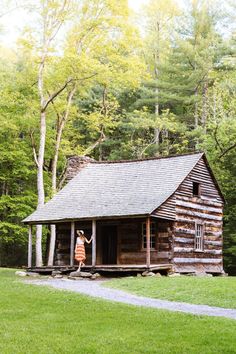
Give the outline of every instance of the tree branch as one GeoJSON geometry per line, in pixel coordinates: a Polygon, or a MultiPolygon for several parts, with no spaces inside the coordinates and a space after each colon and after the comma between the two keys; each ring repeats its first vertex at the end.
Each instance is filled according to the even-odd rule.
{"type": "Polygon", "coordinates": [[[139,158],[143,158],[143,155],[146,150],[151,146],[155,144],[155,139],[153,140],[149,143],[140,151],[138,155],[139,155],[139,158]]]}
{"type": "Polygon", "coordinates": [[[68,85],[70,83],[74,80],[73,79],[69,79],[64,83],[65,84],[61,87],[51,95],[49,96],[48,100],[47,100],[42,108],[42,112],[45,112],[48,106],[60,93],[64,91],[64,90],[68,85]]]}
{"type": "Polygon", "coordinates": [[[224,156],[230,151],[235,148],[236,148],[236,143],[232,145],[223,152],[221,153],[223,154],[219,155],[219,158],[222,158],[224,156]]]}
{"type": "Polygon", "coordinates": [[[39,166],[37,155],[36,150],[36,146],[33,134],[33,131],[31,131],[30,134],[31,144],[33,152],[34,160],[37,167],[39,166]]]}
{"type": "Polygon", "coordinates": [[[85,77],[84,77],[80,79],[75,79],[71,78],[66,81],[63,86],[56,91],[52,94],[49,96],[48,100],[47,100],[42,108],[42,112],[45,112],[49,104],[62,92],[63,92],[68,85],[73,82],[77,82],[87,80],[97,75],[97,73],[95,73],[89,76],[85,77]]]}
{"type": "Polygon", "coordinates": [[[83,154],[85,156],[87,155],[92,151],[99,145],[104,141],[106,140],[106,137],[103,131],[101,131],[101,134],[98,140],[93,144],[86,149],[83,154]]]}

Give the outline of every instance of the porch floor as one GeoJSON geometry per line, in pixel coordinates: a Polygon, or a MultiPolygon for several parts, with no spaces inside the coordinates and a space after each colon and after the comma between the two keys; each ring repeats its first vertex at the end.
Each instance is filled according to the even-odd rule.
{"type": "MultiPolygon", "coordinates": [[[[152,271],[158,271],[163,270],[167,271],[172,269],[172,264],[151,264],[149,268],[148,269],[146,265],[128,264],[118,265],[117,264],[111,265],[106,265],[100,264],[102,265],[97,265],[94,267],[90,266],[92,265],[87,265],[81,269],[81,271],[104,272],[114,273],[133,272],[142,272],[147,270],[152,271]]],[[[42,274],[50,274],[55,270],[61,271],[63,273],[68,273],[72,271],[77,270],[78,266],[44,266],[40,267],[35,267],[27,268],[28,271],[36,272],[42,274]]]]}

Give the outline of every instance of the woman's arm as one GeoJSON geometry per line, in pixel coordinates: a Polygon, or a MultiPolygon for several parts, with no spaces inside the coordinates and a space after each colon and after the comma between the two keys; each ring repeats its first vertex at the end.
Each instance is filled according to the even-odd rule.
{"type": "Polygon", "coordinates": [[[91,243],[93,239],[93,234],[90,239],[89,241],[85,236],[85,242],[89,244],[91,243]]]}

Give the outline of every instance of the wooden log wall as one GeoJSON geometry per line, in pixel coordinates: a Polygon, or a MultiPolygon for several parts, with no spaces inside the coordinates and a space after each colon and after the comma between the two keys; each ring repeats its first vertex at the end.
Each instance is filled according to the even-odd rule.
{"type": "MultiPolygon", "coordinates": [[[[58,223],[56,229],[57,230],[56,235],[55,255],[54,264],[56,266],[66,266],[70,264],[70,241],[71,223],[58,223]]],[[[75,230],[81,229],[84,230],[85,234],[89,239],[91,235],[91,222],[84,223],[80,223],[76,222],[75,225],[75,230]]],[[[85,244],[86,252],[86,265],[91,265],[92,257],[92,252],[91,248],[92,243],[90,244],[85,244]]],[[[74,260],[74,264],[76,265],[79,263],[75,261],[74,260]]],[[[76,241],[76,234],[75,236],[75,243],[76,241]]]]}
{"type": "MultiPolygon", "coordinates": [[[[102,227],[108,225],[115,225],[117,228],[117,264],[136,264],[140,265],[146,263],[146,249],[142,249],[142,224],[146,219],[124,219],[126,220],[103,221],[97,222],[97,246],[96,263],[97,265],[102,264],[102,251],[102,227]]],[[[155,249],[151,251],[151,264],[163,264],[170,263],[172,256],[172,234],[173,222],[167,220],[151,219],[151,222],[156,222],[156,238],[155,249]]],[[[54,266],[65,266],[70,264],[70,233],[71,223],[62,223],[57,225],[56,231],[57,229],[54,266]]],[[[92,231],[91,228],[91,222],[77,223],[76,221],[74,230],[83,229],[87,237],[90,237],[92,231]]],[[[92,253],[91,244],[85,244],[86,250],[86,265],[91,265],[92,259],[92,253]]],[[[77,263],[75,260],[75,266],[77,263]]]]}
{"type": "MultiPolygon", "coordinates": [[[[126,221],[120,224],[118,228],[118,255],[117,264],[145,264],[146,260],[146,249],[142,249],[142,224],[146,220],[138,219],[134,220],[126,221]]],[[[171,251],[172,249],[170,237],[171,235],[170,230],[172,223],[171,221],[159,220],[151,219],[151,222],[156,222],[156,236],[155,249],[151,249],[151,264],[169,263],[172,256],[171,251]]]]}
{"type": "Polygon", "coordinates": [[[223,202],[222,198],[203,159],[201,159],[190,174],[181,185],[175,193],[176,213],[176,220],[174,226],[173,249],[173,259],[174,269],[179,272],[189,272],[204,271],[214,273],[219,273],[223,271],[222,246],[223,245],[222,232],[223,202]],[[204,251],[196,251],[194,247],[195,235],[195,222],[202,223],[204,228],[204,251]],[[193,196],[192,189],[193,182],[200,182],[200,197],[193,196]]]}

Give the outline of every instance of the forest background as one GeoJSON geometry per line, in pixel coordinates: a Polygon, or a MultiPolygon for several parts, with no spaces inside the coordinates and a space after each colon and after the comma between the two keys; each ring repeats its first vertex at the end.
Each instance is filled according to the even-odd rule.
{"type": "MultiPolygon", "coordinates": [[[[8,13],[24,9],[30,15],[31,23],[25,23],[14,48],[7,47],[3,40],[0,49],[0,266],[20,266],[26,264],[27,240],[27,229],[20,221],[50,198],[60,188],[68,155],[86,155],[99,160],[133,159],[184,153],[204,150],[226,198],[224,221],[224,269],[232,274],[236,273],[236,58],[236,34],[235,30],[236,6],[235,1],[198,0],[177,1],[171,0],[147,0],[138,13],[132,12],[126,0],[57,0],[11,1],[3,0],[0,15],[0,23],[8,13]]],[[[38,264],[48,262],[45,252],[45,245],[53,231],[44,228],[42,240],[42,253],[38,252],[38,264]]],[[[42,229],[37,229],[36,248],[40,251],[42,229]]],[[[0,39],[4,36],[4,27],[0,39]]]]}

